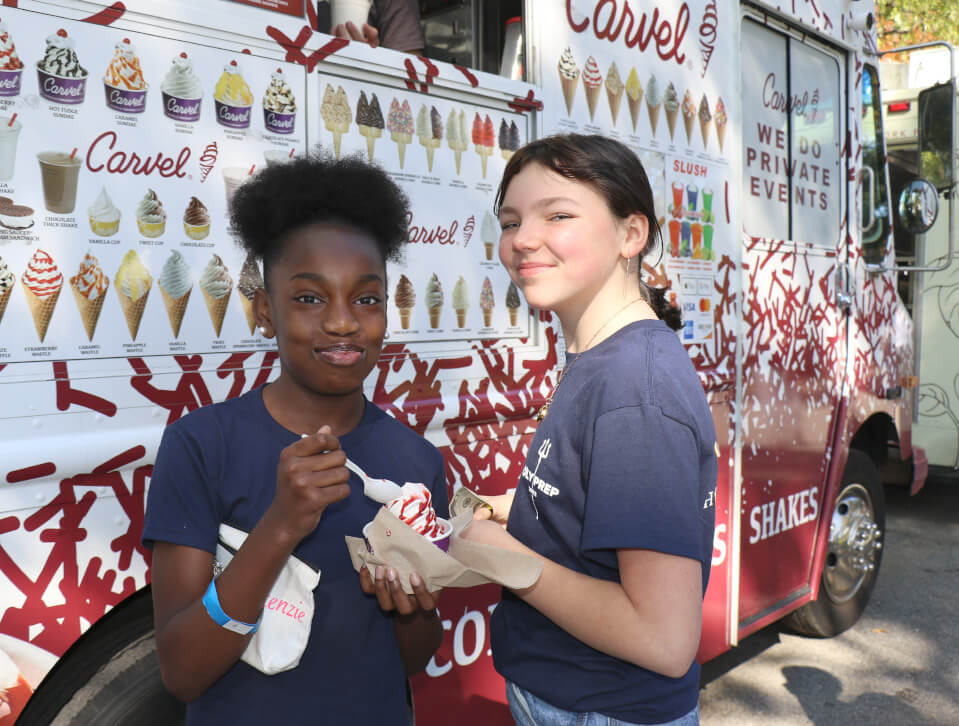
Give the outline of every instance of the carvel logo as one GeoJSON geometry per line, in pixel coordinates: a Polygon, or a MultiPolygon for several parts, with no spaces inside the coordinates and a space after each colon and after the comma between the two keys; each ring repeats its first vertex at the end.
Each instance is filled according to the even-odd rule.
{"type": "Polygon", "coordinates": [[[176,158],[158,152],[154,155],[142,157],[135,152],[114,151],[118,138],[115,131],[107,131],[96,138],[91,144],[86,155],[86,166],[92,172],[98,172],[105,169],[109,173],[118,174],[129,173],[146,176],[155,172],[161,176],[182,178],[186,176],[184,168],[191,155],[189,147],[183,147],[176,158]]]}
{"type": "Polygon", "coordinates": [[[449,226],[444,228],[442,225],[438,225],[431,229],[426,227],[417,226],[413,224],[413,213],[409,211],[407,217],[409,229],[409,243],[434,244],[449,245],[457,243],[455,235],[459,227],[459,222],[455,220],[451,222],[449,226]]]}
{"type": "Polygon", "coordinates": [[[718,18],[716,0],[709,0],[706,5],[702,21],[699,28],[699,45],[702,62],[702,77],[705,77],[710,60],[714,50],[717,36],[718,18]]]}
{"type": "Polygon", "coordinates": [[[651,17],[645,12],[637,19],[628,0],[623,1],[621,11],[617,0],[602,0],[596,5],[591,18],[588,16],[577,22],[573,17],[572,8],[572,0],[566,0],[566,11],[568,24],[576,33],[583,33],[592,24],[594,35],[599,39],[605,39],[612,43],[623,33],[623,41],[628,48],[638,47],[641,52],[645,51],[650,42],[654,42],[657,54],[664,61],[674,59],[677,64],[684,64],[686,57],[680,50],[691,18],[688,3],[682,2],[674,22],[661,17],[659,9],[654,7],[651,17]]]}

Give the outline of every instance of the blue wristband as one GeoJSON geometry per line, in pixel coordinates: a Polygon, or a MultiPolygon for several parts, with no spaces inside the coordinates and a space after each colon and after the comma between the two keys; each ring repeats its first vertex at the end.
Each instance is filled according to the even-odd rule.
{"type": "Polygon", "coordinates": [[[214,622],[226,629],[241,635],[246,635],[255,633],[259,626],[259,620],[255,623],[251,624],[235,620],[229,617],[223,610],[220,604],[215,584],[215,578],[210,583],[202,599],[204,605],[208,614],[214,622]]]}

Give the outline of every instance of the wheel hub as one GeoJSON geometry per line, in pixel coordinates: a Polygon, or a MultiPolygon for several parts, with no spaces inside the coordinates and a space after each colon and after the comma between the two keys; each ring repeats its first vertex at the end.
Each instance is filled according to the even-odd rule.
{"type": "Polygon", "coordinates": [[[882,545],[882,532],[876,522],[871,500],[866,490],[861,484],[848,484],[840,495],[831,519],[827,555],[823,576],[823,584],[830,598],[837,603],[845,602],[855,596],[866,579],[874,573],[882,545]]]}

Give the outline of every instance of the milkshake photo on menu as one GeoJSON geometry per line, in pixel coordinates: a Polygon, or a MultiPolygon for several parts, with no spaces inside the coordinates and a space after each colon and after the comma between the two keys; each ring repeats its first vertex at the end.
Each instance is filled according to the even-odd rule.
{"type": "Polygon", "coordinates": [[[37,154],[37,159],[40,167],[44,201],[47,210],[56,214],[70,214],[74,211],[76,199],[78,177],[82,159],[77,154],[77,148],[70,153],[55,151],[42,151],[37,154]]]}
{"type": "Polygon", "coordinates": [[[13,178],[15,170],[16,155],[19,137],[22,126],[15,113],[10,116],[0,116],[0,181],[8,181],[13,178]]]}

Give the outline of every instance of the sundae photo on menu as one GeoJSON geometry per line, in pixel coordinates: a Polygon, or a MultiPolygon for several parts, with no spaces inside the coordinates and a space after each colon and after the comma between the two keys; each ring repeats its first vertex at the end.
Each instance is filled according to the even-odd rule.
{"type": "Polygon", "coordinates": [[[241,68],[236,60],[232,60],[224,67],[215,87],[214,98],[218,123],[228,128],[235,129],[245,129],[250,126],[251,118],[251,109],[254,101],[252,93],[247,83],[243,77],[241,68]]]}
{"type": "Polygon", "coordinates": [[[144,77],[139,59],[129,38],[125,38],[116,44],[114,55],[108,66],[104,79],[107,106],[116,111],[128,113],[142,113],[145,109],[148,85],[144,77]]]}
{"type": "Polygon", "coordinates": [[[447,143],[450,149],[453,150],[457,175],[461,174],[461,167],[462,153],[467,150],[469,137],[466,127],[465,115],[461,108],[458,112],[454,107],[448,115],[446,125],[447,143]]]}
{"type": "Polygon", "coordinates": [[[0,321],[1,323],[10,298],[15,281],[15,277],[4,259],[0,256],[0,321]]]}
{"type": "Polygon", "coordinates": [[[203,271],[199,281],[199,285],[204,297],[209,315],[217,338],[220,336],[229,298],[233,285],[233,281],[226,266],[218,255],[213,254],[211,259],[203,271]]]}
{"type": "Polygon", "coordinates": [[[411,312],[415,304],[416,297],[414,288],[412,284],[405,274],[401,274],[400,280],[398,282],[395,289],[394,301],[400,315],[401,328],[404,330],[409,329],[410,325],[411,312]]]}
{"type": "Polygon", "coordinates": [[[674,84],[670,80],[665,90],[663,100],[670,140],[674,140],[674,133],[680,105],[679,97],[674,84]]]}
{"type": "Polygon", "coordinates": [[[183,215],[183,223],[184,229],[188,237],[195,240],[201,240],[207,237],[210,231],[210,216],[207,208],[197,197],[193,196],[190,199],[183,215]]]}
{"type": "Polygon", "coordinates": [[[613,124],[615,126],[617,122],[618,115],[625,88],[615,62],[613,62],[608,70],[605,82],[607,97],[613,124]]]}
{"type": "Polygon", "coordinates": [[[297,109],[294,94],[286,80],[281,67],[272,72],[270,83],[263,98],[264,124],[267,132],[282,134],[292,134],[294,130],[295,118],[297,109]]]}
{"type": "Polygon", "coordinates": [[[152,276],[136,252],[131,249],[125,255],[115,276],[114,284],[124,317],[132,340],[136,340],[138,331],[153,280],[152,276]]]}
{"type": "Polygon", "coordinates": [[[453,288],[452,300],[452,304],[457,320],[456,328],[464,328],[466,324],[466,315],[469,305],[468,297],[469,293],[466,281],[463,276],[459,276],[453,288]]]}
{"type": "Polygon", "coordinates": [[[253,299],[256,290],[264,287],[264,282],[258,265],[255,258],[252,254],[248,254],[242,266],[238,281],[237,288],[240,293],[240,300],[251,335],[255,331],[256,324],[253,306],[253,299]]]}
{"type": "Polygon", "coordinates": [[[74,211],[76,200],[78,178],[82,159],[75,148],[72,153],[68,154],[63,152],[45,151],[37,153],[37,158],[41,173],[41,181],[46,209],[57,214],[70,214],[74,211]]]}
{"type": "Polygon", "coordinates": [[[498,135],[499,148],[503,159],[508,160],[519,148],[521,144],[520,141],[519,129],[514,120],[507,125],[506,120],[502,118],[498,135]]]}
{"type": "Polygon", "coordinates": [[[88,217],[91,231],[98,236],[109,237],[117,233],[120,224],[121,212],[114,204],[105,187],[103,185],[94,202],[88,209],[88,217]]]}
{"type": "Polygon", "coordinates": [[[655,137],[658,119],[662,103],[662,92],[655,76],[651,74],[646,86],[645,93],[647,109],[652,133],[655,137]]]}
{"type": "Polygon", "coordinates": [[[509,316],[509,324],[513,327],[517,326],[518,313],[521,303],[516,285],[511,281],[508,287],[505,299],[505,303],[509,316]]]}
{"type": "Polygon", "coordinates": [[[476,152],[481,157],[482,171],[482,177],[486,177],[488,159],[492,155],[496,140],[495,129],[492,121],[488,114],[482,120],[477,112],[474,116],[472,132],[472,140],[474,144],[476,152]]]}
{"type": "Polygon", "coordinates": [[[557,66],[557,68],[568,115],[571,115],[580,73],[579,69],[569,47],[564,49],[557,66]]]}
{"type": "Polygon", "coordinates": [[[438,328],[444,299],[442,287],[437,275],[433,272],[427,284],[425,296],[425,302],[429,315],[429,323],[431,328],[438,328]]]}
{"type": "Polygon", "coordinates": [[[397,145],[400,168],[404,168],[405,150],[406,146],[411,142],[414,132],[414,128],[411,109],[408,102],[404,99],[401,105],[394,97],[391,102],[387,123],[387,129],[390,133],[392,139],[397,145]]]}
{"type": "Polygon", "coordinates": [[[161,85],[164,115],[176,121],[185,122],[194,122],[199,120],[203,93],[201,83],[186,52],[181,52],[178,56],[174,57],[161,85]]]}
{"type": "Polygon", "coordinates": [[[488,262],[493,260],[494,247],[498,243],[500,236],[500,228],[496,220],[488,210],[485,211],[481,225],[480,234],[484,247],[485,258],[488,262]]]}
{"type": "Polygon", "coordinates": [[[377,96],[374,92],[368,101],[365,92],[361,90],[356,109],[356,122],[360,133],[366,140],[366,144],[369,162],[373,161],[375,141],[380,138],[385,127],[384,119],[377,96]]]}
{"type": "Polygon", "coordinates": [[[44,340],[54,310],[62,288],[63,276],[58,267],[50,255],[42,249],[37,249],[31,258],[26,269],[21,276],[21,282],[40,342],[44,340]]]}
{"type": "Polygon", "coordinates": [[[164,234],[167,216],[162,204],[153,189],[148,189],[147,193],[140,201],[136,209],[136,217],[139,230],[144,237],[151,238],[157,238],[164,234]]]}
{"type": "Polygon", "coordinates": [[[633,131],[637,131],[637,125],[641,110],[643,94],[643,89],[640,83],[635,67],[631,67],[625,86],[625,92],[630,113],[633,131]]]}
{"type": "Polygon", "coordinates": [[[480,294],[480,307],[482,311],[484,327],[491,327],[492,321],[492,316],[495,305],[492,284],[488,276],[483,281],[480,294]]]}
{"type": "Polygon", "coordinates": [[[23,64],[17,53],[14,43],[5,22],[0,19],[0,97],[19,95],[21,87],[23,64]]]}
{"type": "Polygon", "coordinates": [[[417,117],[416,126],[416,133],[420,144],[425,148],[428,165],[428,170],[432,173],[435,150],[441,146],[443,135],[443,125],[441,116],[434,105],[428,111],[425,104],[421,104],[417,117]]]}
{"type": "Polygon", "coordinates": [[[589,112],[590,120],[593,121],[603,80],[598,64],[593,56],[589,56],[583,69],[582,78],[585,93],[589,112]]]}
{"type": "Polygon", "coordinates": [[[192,289],[192,281],[189,273],[189,269],[183,256],[179,251],[174,250],[170,254],[163,266],[157,282],[161,293],[174,338],[178,337],[182,322],[192,289]]]}
{"type": "Polygon", "coordinates": [[[64,29],[59,29],[54,34],[47,37],[45,50],[43,58],[37,62],[39,93],[44,99],[63,104],[81,104],[85,96],[85,87],[88,71],[80,65],[73,40],[64,29]]]}
{"type": "Polygon", "coordinates": [[[109,285],[109,279],[104,273],[96,257],[87,252],[79,268],[77,275],[70,279],[70,284],[82,321],[88,340],[92,341],[99,316],[104,302],[106,290],[109,285]]]}
{"type": "Polygon", "coordinates": [[[345,90],[339,85],[335,91],[327,82],[321,104],[320,113],[326,130],[332,133],[334,142],[334,151],[336,158],[340,158],[342,136],[349,131],[349,127],[352,120],[352,113],[345,90]]]}

